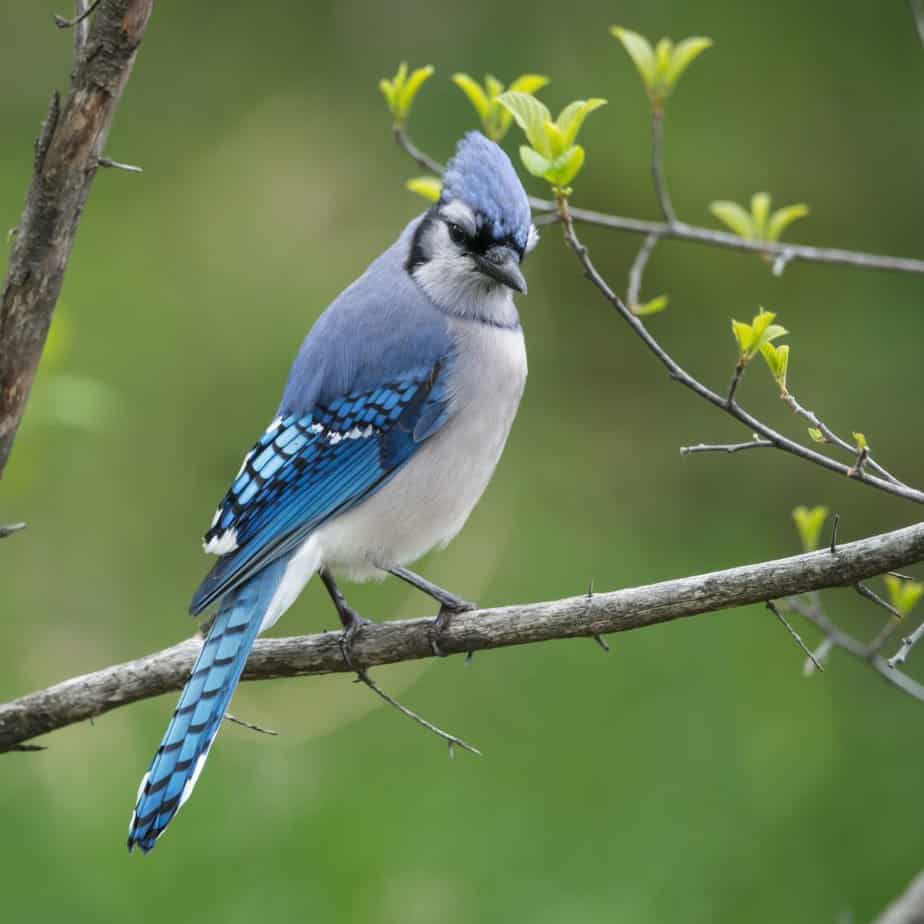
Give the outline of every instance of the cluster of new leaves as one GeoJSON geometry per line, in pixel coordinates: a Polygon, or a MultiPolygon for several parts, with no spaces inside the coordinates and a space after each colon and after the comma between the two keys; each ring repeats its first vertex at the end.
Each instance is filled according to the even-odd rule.
{"type": "Polygon", "coordinates": [[[786,393],[786,378],[788,370],[789,349],[788,345],[775,346],[773,342],[789,332],[781,326],[773,323],[776,317],[775,313],[763,310],[753,317],[751,324],[733,319],[731,323],[733,332],[738,348],[738,365],[742,368],[759,353],[763,356],[782,393],[786,393]]]}
{"type": "Polygon", "coordinates": [[[712,202],[709,207],[712,214],[743,239],[777,243],[786,227],[809,214],[809,207],[803,203],[788,205],[771,213],[771,196],[767,193],[762,192],[752,195],[750,202],[750,212],[736,202],[721,200],[712,202]]]}
{"type": "Polygon", "coordinates": [[[508,110],[524,133],[529,144],[520,147],[521,160],[529,173],[548,182],[557,196],[566,196],[570,194],[569,184],[576,176],[584,163],[585,149],[575,141],[587,115],[606,104],[606,100],[596,98],[572,102],[563,109],[554,121],[547,107],[531,95],[509,91],[498,97],[498,102],[508,110]]]}
{"type": "Polygon", "coordinates": [[[407,62],[402,62],[395,76],[390,80],[383,77],[379,82],[379,87],[385,99],[393,118],[394,124],[398,126],[403,126],[408,118],[412,104],[423,83],[433,74],[434,70],[433,66],[427,66],[416,69],[409,73],[407,62]]]}
{"type": "Polygon", "coordinates": [[[497,142],[505,136],[511,126],[513,118],[511,111],[500,103],[499,97],[506,91],[532,96],[549,83],[549,77],[535,74],[527,74],[517,77],[508,87],[491,75],[486,75],[483,86],[467,74],[457,73],[451,79],[462,90],[475,110],[481,122],[482,129],[487,137],[497,142]]]}
{"type": "Polygon", "coordinates": [[[611,26],[610,33],[622,44],[638,71],[646,90],[653,110],[660,113],[667,98],[673,90],[679,78],[694,60],[713,44],[711,39],[704,37],[690,37],[675,44],[671,39],[665,37],[660,39],[654,47],[644,36],[619,26],[611,26]]]}

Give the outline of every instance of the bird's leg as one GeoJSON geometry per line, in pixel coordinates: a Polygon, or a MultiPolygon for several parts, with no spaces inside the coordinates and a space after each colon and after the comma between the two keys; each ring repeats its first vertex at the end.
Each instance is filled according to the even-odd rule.
{"type": "Polygon", "coordinates": [[[344,659],[350,669],[354,669],[352,657],[352,650],[353,640],[362,627],[371,621],[361,616],[347,604],[343,595],[330,572],[326,569],[320,569],[319,575],[336,609],[343,628],[339,642],[344,659]]]}
{"type": "Polygon", "coordinates": [[[446,655],[439,646],[439,638],[448,627],[454,615],[458,613],[472,610],[476,608],[474,604],[436,585],[414,572],[402,567],[388,568],[390,574],[402,580],[436,600],[440,605],[440,610],[432,625],[430,641],[434,654],[441,657],[446,655]]]}

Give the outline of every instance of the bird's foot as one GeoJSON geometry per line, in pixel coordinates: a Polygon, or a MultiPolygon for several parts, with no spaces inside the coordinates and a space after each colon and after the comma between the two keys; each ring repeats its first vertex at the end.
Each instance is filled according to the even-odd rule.
{"type": "Polygon", "coordinates": [[[352,670],[357,670],[353,660],[353,644],[356,637],[362,630],[364,626],[373,624],[371,620],[366,619],[351,608],[345,605],[337,609],[344,627],[339,637],[338,642],[343,658],[348,668],[352,670]]]}
{"type": "MultiPolygon", "coordinates": [[[[446,598],[442,600],[440,609],[438,614],[431,624],[429,634],[429,639],[432,651],[437,657],[445,657],[448,653],[442,650],[439,640],[448,628],[454,616],[460,613],[477,609],[476,605],[461,598],[453,596],[447,594],[446,598]]],[[[466,661],[471,659],[471,652],[469,652],[466,661]]]]}

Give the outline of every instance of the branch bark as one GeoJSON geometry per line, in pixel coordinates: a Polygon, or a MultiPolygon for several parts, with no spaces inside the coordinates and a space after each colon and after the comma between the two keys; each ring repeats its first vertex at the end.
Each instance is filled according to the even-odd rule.
{"type": "MultiPolygon", "coordinates": [[[[633,630],[694,615],[832,587],[843,587],[924,560],[924,522],[905,528],[822,551],[614,592],[456,614],[440,640],[441,649],[451,654],[633,630]]],[[[0,706],[0,753],[19,749],[32,738],[131,703],[178,689],[185,683],[202,640],[193,638],[151,655],[75,678],[0,706]]],[[[339,633],[331,632],[311,636],[257,641],[243,677],[252,680],[349,671],[338,643],[339,633]]],[[[429,618],[369,625],[356,637],[352,657],[362,668],[432,657],[429,618]]]]}
{"type": "Polygon", "coordinates": [[[872,924],[924,924],[924,873],[920,873],[909,885],[904,893],[892,902],[872,924]]]}
{"type": "Polygon", "coordinates": [[[0,478],[10,453],[46,339],[83,208],[87,199],[121,94],[128,79],[155,0],[104,0],[96,10],[85,42],[76,41],[70,93],[62,107],[56,90],[35,147],[34,172],[14,241],[7,275],[0,291],[0,478]]]}

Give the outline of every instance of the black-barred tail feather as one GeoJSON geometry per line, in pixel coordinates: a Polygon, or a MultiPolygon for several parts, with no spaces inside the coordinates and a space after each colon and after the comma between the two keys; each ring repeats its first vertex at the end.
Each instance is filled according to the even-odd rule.
{"type": "Polygon", "coordinates": [[[149,852],[181,806],[189,798],[204,764],[272,598],[283,576],[287,562],[285,557],[267,566],[253,578],[226,595],[195,664],[164,737],[141,784],[129,827],[128,846],[130,852],[136,844],[144,853],[149,852]]]}

